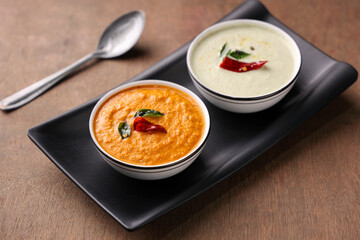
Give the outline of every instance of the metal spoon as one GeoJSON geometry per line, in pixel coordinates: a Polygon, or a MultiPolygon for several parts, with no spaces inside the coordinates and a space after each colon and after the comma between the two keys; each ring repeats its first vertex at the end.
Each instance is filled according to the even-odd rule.
{"type": "Polygon", "coordinates": [[[120,56],[132,48],[138,40],[143,30],[145,22],[145,14],[141,11],[134,11],[122,16],[116,20],[109,26],[106,29],[103,33],[99,41],[97,48],[94,52],[87,55],[74,63],[55,73],[35,83],[0,101],[0,109],[5,110],[11,110],[23,106],[40,95],[53,86],[70,73],[77,68],[90,60],[95,58],[106,59],[120,56]]]}

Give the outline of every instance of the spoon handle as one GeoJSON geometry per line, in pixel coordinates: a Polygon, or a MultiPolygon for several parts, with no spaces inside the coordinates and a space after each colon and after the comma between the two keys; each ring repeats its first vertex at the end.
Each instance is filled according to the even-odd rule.
{"type": "Polygon", "coordinates": [[[57,83],[74,70],[80,66],[84,64],[95,57],[95,53],[91,53],[80,59],[74,63],[64,68],[53,74],[48,76],[37,82],[31,85],[0,101],[0,110],[9,110],[17,108],[22,106],[26,104],[34,99],[46,91],[57,83]]]}

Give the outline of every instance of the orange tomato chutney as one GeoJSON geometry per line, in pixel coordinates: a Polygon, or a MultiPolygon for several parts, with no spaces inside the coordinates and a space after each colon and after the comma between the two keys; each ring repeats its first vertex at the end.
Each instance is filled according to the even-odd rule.
{"type": "Polygon", "coordinates": [[[93,128],[96,139],[100,146],[109,154],[119,160],[131,164],[153,166],[168,163],[180,159],[192,151],[199,143],[204,133],[205,121],[203,113],[201,108],[195,100],[187,94],[173,88],[157,85],[144,85],[126,89],[110,97],[99,109],[95,116],[93,128]],[[133,121],[135,113],[140,109],[152,109],[165,114],[163,117],[153,117],[145,116],[144,118],[152,123],[162,125],[167,131],[167,133],[157,132],[140,132],[134,131],[133,121]],[[118,127],[119,123],[125,121],[131,126],[131,136],[123,140],[118,131],[118,127]]]}

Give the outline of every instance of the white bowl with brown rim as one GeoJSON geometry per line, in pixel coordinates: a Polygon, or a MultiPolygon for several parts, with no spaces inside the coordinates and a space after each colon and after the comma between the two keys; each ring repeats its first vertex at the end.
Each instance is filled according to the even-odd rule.
{"type": "MultiPolygon", "coordinates": [[[[191,91],[184,87],[171,82],[159,80],[143,80],[124,84],[114,89],[105,94],[97,103],[92,110],[89,120],[89,129],[92,141],[103,159],[112,167],[119,172],[127,176],[144,180],[154,180],[167,178],[179,173],[188,167],[199,156],[205,145],[209,134],[210,126],[210,117],[207,109],[205,105],[199,97],[191,91]],[[122,159],[122,157],[115,157],[106,150],[100,143],[96,136],[96,132],[94,129],[94,125],[96,121],[96,116],[104,104],[110,99],[118,94],[130,89],[146,87],[149,86],[158,86],[173,89],[180,92],[193,100],[203,117],[203,127],[197,143],[186,155],[172,161],[162,164],[151,165],[135,164],[128,161],[130,159],[122,159]]],[[[168,135],[172,131],[173,127],[169,127],[168,135]]],[[[134,132],[134,136],[140,133],[134,132]]],[[[134,114],[130,110],[130,114],[134,114]]],[[[112,129],[109,131],[117,131],[112,129]]],[[[135,155],[136,150],[133,151],[135,155]]],[[[122,138],[120,142],[124,140],[122,138]]]]}
{"type": "Polygon", "coordinates": [[[192,42],[187,53],[187,65],[189,73],[194,84],[203,96],[210,102],[218,107],[228,111],[240,113],[249,113],[261,111],[270,107],[279,102],[291,89],[294,85],[298,77],[301,66],[301,53],[296,43],[291,36],[281,29],[271,24],[262,21],[246,19],[234,20],[218,23],[206,29],[197,36],[192,42]],[[242,59],[233,62],[239,63],[239,66],[250,66],[250,63],[257,64],[262,62],[266,62],[261,68],[249,71],[249,68],[241,68],[245,71],[235,71],[224,68],[224,55],[229,58],[229,54],[236,50],[247,53],[242,59]]]}

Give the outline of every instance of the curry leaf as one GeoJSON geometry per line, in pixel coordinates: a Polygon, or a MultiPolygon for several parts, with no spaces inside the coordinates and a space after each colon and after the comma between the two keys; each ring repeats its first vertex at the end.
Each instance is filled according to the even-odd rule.
{"type": "Polygon", "coordinates": [[[134,118],[139,117],[149,116],[154,117],[159,117],[164,116],[164,114],[158,111],[150,109],[141,109],[139,110],[135,113],[134,118]]]}
{"type": "Polygon", "coordinates": [[[245,57],[250,55],[250,54],[240,50],[234,50],[236,51],[232,51],[229,53],[227,54],[229,55],[233,58],[237,60],[239,60],[245,57]]]}
{"type": "Polygon", "coordinates": [[[118,126],[118,131],[120,135],[123,138],[121,139],[125,139],[129,137],[131,133],[131,129],[130,125],[126,122],[120,122],[118,126]]]}
{"type": "Polygon", "coordinates": [[[225,43],[222,47],[221,51],[220,52],[220,56],[221,56],[226,47],[227,43],[225,43]]]}

